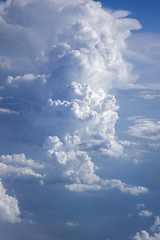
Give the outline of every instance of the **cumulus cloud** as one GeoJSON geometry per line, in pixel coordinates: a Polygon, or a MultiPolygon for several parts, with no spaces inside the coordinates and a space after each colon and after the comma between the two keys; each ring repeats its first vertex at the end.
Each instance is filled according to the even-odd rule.
{"type": "Polygon", "coordinates": [[[148,119],[142,118],[144,119],[138,119],[135,121],[135,125],[129,127],[128,132],[127,130],[128,134],[129,134],[136,137],[141,138],[153,140],[157,140],[160,139],[160,121],[156,121],[148,119]]]}
{"type": "Polygon", "coordinates": [[[16,198],[8,195],[6,192],[6,190],[2,184],[1,179],[0,181],[0,217],[2,221],[5,221],[13,223],[21,222],[20,215],[20,210],[18,204],[18,202],[16,198]]]}
{"type": "Polygon", "coordinates": [[[50,111],[60,113],[60,117],[65,119],[69,117],[77,120],[78,126],[78,132],[81,139],[81,144],[85,146],[85,148],[92,149],[96,148],[98,146],[99,151],[104,154],[115,156],[120,156],[123,152],[123,148],[121,144],[116,140],[115,133],[115,124],[118,119],[117,111],[119,107],[116,103],[116,100],[114,96],[110,94],[106,94],[102,89],[93,90],[90,85],[85,85],[74,82],[68,86],[66,94],[68,99],[63,100],[55,100],[49,99],[50,111]]]}
{"type": "Polygon", "coordinates": [[[0,44],[3,49],[4,63],[1,56],[0,61],[2,76],[0,80],[2,105],[0,113],[19,113],[17,117],[17,127],[15,131],[15,119],[11,120],[11,131],[14,135],[8,141],[17,141],[17,129],[19,138],[27,145],[29,140],[33,145],[43,146],[46,156],[42,156],[43,164],[26,158],[24,154],[1,156],[0,171],[1,177],[14,175],[35,177],[42,180],[43,176],[58,174],[65,183],[66,188],[72,191],[109,189],[118,188],[121,192],[136,195],[149,191],[146,187],[129,185],[117,179],[101,179],[96,172],[98,168],[91,156],[97,153],[99,157],[105,156],[118,157],[123,155],[124,146],[131,143],[119,142],[115,132],[115,125],[118,119],[118,107],[115,97],[109,93],[110,89],[127,87],[138,78],[132,71],[132,65],[124,58],[123,53],[127,50],[126,40],[131,34],[131,30],[135,30],[141,27],[138,21],[126,17],[130,13],[126,11],[113,12],[103,9],[100,3],[89,0],[63,0],[59,1],[55,0],[37,0],[31,1],[9,0],[4,3],[0,3],[0,44]],[[8,99],[12,98],[12,103],[8,99]]]}
{"type": "Polygon", "coordinates": [[[137,20],[124,18],[130,13],[126,11],[120,11],[113,14],[101,8],[101,4],[88,0],[89,1],[80,0],[76,2],[70,1],[64,2],[50,1],[46,4],[44,0],[39,5],[39,1],[35,0],[34,2],[28,0],[23,5],[19,0],[7,2],[9,4],[1,4],[1,35],[6,37],[1,37],[1,44],[4,49],[11,47],[10,40],[11,38],[13,47],[10,54],[14,55],[14,70],[18,71],[18,63],[22,71],[25,65],[26,70],[31,71],[58,72],[60,78],[65,76],[64,82],[72,79],[79,80],[86,83],[101,84],[105,89],[114,85],[121,87],[131,80],[135,80],[135,76],[131,74],[132,67],[123,57],[122,52],[126,47],[125,40],[130,34],[130,30],[139,29],[140,25],[137,20]],[[59,72],[59,69],[63,70],[63,74],[59,72]],[[17,50],[19,54],[15,54],[17,50]],[[42,16],[45,16],[42,21],[42,16]]]}
{"type": "Polygon", "coordinates": [[[15,76],[17,77],[8,76],[7,80],[8,84],[14,84],[16,82],[20,82],[18,83],[24,82],[28,82],[38,80],[42,82],[43,83],[47,82],[46,81],[46,76],[44,75],[40,75],[34,76],[36,75],[29,73],[31,74],[27,73],[29,74],[25,74],[22,76],[15,76]]]}
{"type": "Polygon", "coordinates": [[[160,227],[160,217],[158,216],[156,216],[155,219],[155,221],[152,227],[151,228],[151,229],[154,233],[152,235],[146,231],[144,230],[141,231],[141,233],[137,232],[135,236],[132,237],[133,240],[159,240],[160,238],[160,230],[159,225],[160,227]]]}
{"type": "Polygon", "coordinates": [[[153,215],[153,213],[147,210],[142,210],[139,212],[139,216],[144,217],[149,217],[153,215]]]}
{"type": "Polygon", "coordinates": [[[40,169],[44,167],[42,164],[37,163],[31,159],[26,159],[25,155],[23,154],[14,154],[12,155],[4,155],[0,156],[0,177],[13,176],[30,176],[41,179],[43,176],[39,173],[35,172],[35,169],[40,169]]]}
{"type": "Polygon", "coordinates": [[[48,158],[54,162],[49,166],[52,168],[52,164],[55,168],[55,163],[58,164],[57,168],[61,175],[65,178],[70,179],[70,184],[66,184],[66,188],[72,191],[80,192],[86,190],[100,190],[105,189],[107,190],[117,188],[123,193],[127,193],[131,195],[137,195],[148,192],[147,188],[140,186],[136,187],[122,182],[122,181],[115,179],[102,179],[96,174],[96,170],[98,170],[98,168],[94,163],[87,153],[87,152],[80,150],[81,142],[80,138],[76,135],[72,136],[68,134],[65,137],[64,142],[60,141],[60,139],[56,136],[51,136],[47,138],[43,146],[46,151],[48,158]]]}

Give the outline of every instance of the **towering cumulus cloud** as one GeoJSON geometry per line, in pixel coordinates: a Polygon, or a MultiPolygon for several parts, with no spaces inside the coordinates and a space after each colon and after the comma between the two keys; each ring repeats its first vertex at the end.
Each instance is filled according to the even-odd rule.
{"type": "MultiPolygon", "coordinates": [[[[127,87],[138,78],[132,72],[132,65],[123,58],[123,53],[126,48],[125,39],[130,36],[130,30],[136,30],[142,26],[134,19],[126,18],[129,12],[125,11],[112,12],[103,9],[100,3],[89,0],[24,0],[8,0],[4,3],[0,3],[0,69],[1,73],[0,84],[0,99],[1,109],[0,114],[4,113],[2,121],[4,135],[0,137],[1,141],[5,140],[11,146],[8,152],[1,156],[1,169],[0,174],[3,182],[4,172],[6,178],[16,177],[20,178],[25,175],[33,180],[38,178],[41,183],[47,183],[49,178],[55,180],[55,176],[64,181],[66,188],[72,191],[95,190],[117,188],[122,192],[136,195],[149,191],[145,187],[129,185],[117,179],[103,179],[97,175],[98,168],[94,161],[95,157],[99,159],[103,156],[120,157],[123,153],[123,147],[116,136],[115,125],[118,119],[116,97],[110,94],[110,89],[127,87]],[[33,160],[22,153],[23,149],[29,155],[34,152],[33,160]],[[6,121],[10,117],[10,131],[8,131],[6,121]],[[16,146],[16,153],[12,150],[16,146]]],[[[16,199],[7,195],[2,185],[1,188],[2,193],[0,201],[7,197],[7,204],[12,203],[15,210],[12,214],[12,219],[19,219],[19,210],[16,199]]],[[[7,219],[9,213],[4,205],[3,211],[7,219]]]]}

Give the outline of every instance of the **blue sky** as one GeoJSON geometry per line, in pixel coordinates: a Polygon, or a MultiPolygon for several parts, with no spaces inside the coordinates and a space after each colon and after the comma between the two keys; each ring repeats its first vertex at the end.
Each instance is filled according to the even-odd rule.
{"type": "Polygon", "coordinates": [[[102,1],[102,5],[91,0],[46,0],[24,0],[12,0],[0,2],[0,226],[1,238],[5,240],[91,240],[156,240],[160,239],[160,210],[159,206],[160,194],[159,186],[160,180],[159,174],[160,168],[159,160],[160,148],[160,114],[159,110],[160,100],[159,66],[160,60],[159,1],[102,1]]]}
{"type": "Polygon", "coordinates": [[[131,17],[133,17],[139,20],[143,27],[140,31],[144,32],[148,32],[159,33],[160,26],[159,21],[159,12],[160,4],[158,0],[151,1],[151,0],[146,1],[144,0],[137,1],[127,0],[119,0],[121,1],[113,0],[104,0],[102,1],[101,1],[104,7],[107,7],[116,10],[122,9],[124,10],[128,10],[132,13],[131,17]]]}

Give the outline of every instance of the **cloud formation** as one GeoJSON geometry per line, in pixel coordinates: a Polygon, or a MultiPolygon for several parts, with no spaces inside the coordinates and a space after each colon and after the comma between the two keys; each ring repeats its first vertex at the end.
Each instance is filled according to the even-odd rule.
{"type": "Polygon", "coordinates": [[[13,223],[20,222],[21,222],[20,215],[20,210],[19,208],[17,199],[15,197],[9,196],[6,192],[6,190],[2,184],[1,179],[0,181],[0,216],[1,220],[13,223]]]}
{"type": "MultiPolygon", "coordinates": [[[[1,72],[0,87],[0,113],[4,115],[3,123],[5,133],[7,128],[6,123],[7,114],[17,115],[16,122],[13,115],[10,126],[12,136],[8,132],[8,142],[18,144],[22,139],[25,146],[37,146],[45,154],[41,157],[41,164],[38,160],[40,154],[36,156],[37,160],[27,159],[25,154],[2,155],[0,159],[0,176],[4,178],[15,176],[27,176],[47,182],[47,178],[57,174],[61,181],[65,183],[66,188],[72,191],[111,189],[115,188],[132,195],[148,192],[147,188],[140,186],[133,186],[116,179],[103,179],[97,174],[98,168],[94,161],[94,153],[100,158],[104,156],[117,157],[122,156],[125,143],[118,140],[115,130],[115,125],[118,119],[118,107],[115,96],[110,93],[110,89],[128,87],[138,78],[132,71],[132,65],[122,56],[127,48],[125,40],[131,35],[131,30],[135,30],[141,27],[137,20],[128,18],[129,12],[125,11],[112,12],[103,9],[100,3],[89,0],[59,0],[40,0],[24,0],[8,0],[0,4],[0,44],[3,50],[0,59],[1,72]]],[[[16,205],[16,199],[7,196],[2,185],[2,193],[16,205]]],[[[138,134],[145,135],[143,129],[138,134]]],[[[129,134],[135,131],[132,127],[129,134]]],[[[14,215],[18,217],[18,209],[14,215]]]]}
{"type": "Polygon", "coordinates": [[[23,154],[12,154],[14,155],[9,155],[3,156],[5,155],[0,156],[0,177],[13,176],[11,175],[19,177],[20,176],[26,176],[33,177],[41,179],[43,176],[40,174],[34,171],[34,169],[40,169],[44,167],[44,166],[35,162],[31,159],[26,159],[25,155],[23,154]]]}
{"type": "Polygon", "coordinates": [[[131,238],[134,240],[159,240],[160,238],[160,217],[158,216],[156,216],[155,219],[155,221],[152,227],[151,226],[151,231],[155,232],[151,235],[147,231],[143,230],[142,229],[141,233],[137,232],[135,236],[131,238]]]}
{"type": "Polygon", "coordinates": [[[135,120],[135,125],[129,127],[128,132],[127,130],[128,134],[129,134],[136,137],[141,138],[153,140],[157,140],[160,139],[160,121],[156,121],[148,119],[143,118],[143,119],[140,118],[135,120]]]}
{"type": "Polygon", "coordinates": [[[60,139],[56,136],[49,136],[45,142],[43,146],[47,153],[48,158],[54,162],[49,166],[53,169],[52,164],[55,169],[55,165],[57,166],[57,170],[61,176],[70,180],[70,184],[66,184],[66,188],[72,191],[80,192],[86,190],[91,190],[114,189],[114,188],[118,189],[123,193],[127,193],[133,195],[137,195],[148,192],[147,188],[140,186],[137,187],[126,184],[119,180],[115,179],[101,179],[96,173],[97,167],[89,156],[87,152],[80,150],[81,142],[80,138],[76,135],[72,136],[68,134],[65,137],[64,142],[60,141],[60,139]]]}
{"type": "Polygon", "coordinates": [[[139,216],[144,217],[151,217],[149,216],[153,215],[153,213],[147,210],[142,210],[139,212],[139,216]]]}

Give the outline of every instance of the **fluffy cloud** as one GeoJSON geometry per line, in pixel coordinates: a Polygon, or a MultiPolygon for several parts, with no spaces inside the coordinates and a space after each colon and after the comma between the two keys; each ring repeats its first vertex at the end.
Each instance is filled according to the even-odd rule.
{"type": "Polygon", "coordinates": [[[2,184],[1,179],[0,181],[0,216],[1,220],[13,223],[20,222],[20,210],[19,208],[17,199],[15,197],[9,196],[6,192],[6,190],[2,184]]]}
{"type": "MultiPolygon", "coordinates": [[[[126,47],[125,40],[130,34],[130,30],[141,28],[137,20],[124,18],[130,12],[122,11],[113,14],[102,9],[101,4],[88,0],[78,0],[77,2],[71,1],[64,2],[50,1],[46,4],[44,0],[39,5],[39,1],[35,0],[34,2],[27,0],[24,5],[18,0],[15,1],[7,1],[7,4],[1,4],[1,8],[0,12],[1,16],[1,37],[1,46],[5,49],[11,46],[12,48],[9,55],[14,55],[14,58],[8,55],[14,63],[12,67],[15,76],[15,71],[31,72],[58,73],[60,78],[64,77],[63,82],[69,81],[69,79],[74,79],[85,83],[100,84],[106,89],[114,85],[121,87],[131,80],[135,79],[131,72],[132,66],[124,60],[122,53],[126,47]],[[12,39],[12,46],[9,39],[12,39]],[[17,69],[19,64],[20,70],[17,69]]],[[[57,78],[55,76],[55,84],[57,78]]]]}
{"type": "Polygon", "coordinates": [[[147,210],[142,210],[139,212],[139,216],[144,217],[151,217],[149,216],[153,215],[153,213],[147,210]]]}
{"type": "Polygon", "coordinates": [[[63,143],[57,136],[53,136],[48,137],[43,146],[46,151],[48,158],[54,162],[50,164],[51,169],[53,164],[54,168],[57,163],[57,169],[63,177],[70,180],[70,184],[66,184],[66,188],[72,191],[76,191],[80,192],[86,190],[98,190],[107,189],[105,190],[117,188],[123,193],[127,193],[131,195],[137,195],[148,192],[147,188],[140,186],[137,187],[126,184],[119,180],[115,179],[107,180],[109,179],[102,179],[96,174],[96,170],[98,170],[97,166],[93,163],[92,159],[88,156],[87,152],[80,150],[81,142],[79,136],[75,135],[74,136],[66,135],[63,143]]]}
{"type": "Polygon", "coordinates": [[[14,84],[16,82],[20,82],[18,83],[24,82],[28,82],[37,80],[42,82],[44,84],[46,81],[46,76],[44,75],[39,75],[35,76],[34,74],[25,74],[22,76],[15,76],[17,77],[8,76],[7,81],[9,84],[14,84]]]}
{"type": "Polygon", "coordinates": [[[129,127],[128,132],[131,135],[140,138],[148,139],[152,140],[156,140],[160,139],[160,121],[155,121],[147,119],[138,119],[135,121],[135,125],[129,127]]]}
{"type": "MultiPolygon", "coordinates": [[[[90,85],[86,85],[73,82],[68,87],[64,95],[68,98],[64,100],[55,100],[49,99],[49,105],[53,115],[54,112],[60,113],[60,117],[62,117],[65,119],[70,117],[76,120],[78,124],[78,132],[81,139],[81,144],[85,145],[85,148],[94,149],[97,145],[99,150],[104,154],[115,156],[120,156],[123,152],[123,148],[121,144],[119,144],[115,137],[115,129],[114,127],[118,117],[116,110],[118,110],[118,105],[116,104],[116,100],[114,96],[110,94],[106,94],[103,89],[99,89],[93,90],[90,85]]],[[[76,123],[75,126],[77,127],[76,123]]]]}
{"type": "Polygon", "coordinates": [[[137,210],[139,211],[138,215],[139,213],[139,216],[144,217],[149,217],[153,215],[153,213],[147,210],[144,210],[145,206],[145,204],[141,203],[142,204],[137,204],[137,210]]]}
{"type": "Polygon", "coordinates": [[[40,173],[35,172],[34,169],[40,169],[44,167],[43,165],[35,162],[31,159],[26,159],[26,158],[24,154],[15,154],[13,155],[5,155],[7,156],[2,155],[0,158],[0,177],[13,176],[30,176],[40,179],[43,177],[40,173]]]}
{"type": "MultiPolygon", "coordinates": [[[[0,177],[19,176],[27,176],[42,179],[44,175],[59,175],[60,181],[64,180],[66,188],[73,191],[109,189],[118,188],[121,192],[136,195],[149,191],[144,187],[131,186],[117,179],[102,179],[97,174],[98,168],[91,157],[96,153],[100,157],[104,156],[118,157],[123,155],[123,147],[126,143],[119,142],[115,132],[115,125],[118,119],[118,106],[114,95],[109,94],[110,88],[126,88],[138,78],[132,71],[132,65],[122,56],[127,47],[125,41],[131,34],[131,30],[135,30],[141,27],[137,20],[126,18],[130,12],[124,11],[111,12],[103,9],[100,3],[89,0],[60,0],[40,0],[24,0],[9,0],[0,4],[0,44],[4,52],[0,60],[0,71],[1,75],[0,84],[1,104],[0,113],[18,113],[16,120],[12,118],[10,126],[12,137],[8,132],[8,142],[19,144],[21,139],[28,147],[32,144],[41,148],[42,144],[47,156],[42,156],[43,164],[26,158],[24,154],[1,156],[0,171],[0,177]],[[4,61],[2,66],[2,58],[4,61]]],[[[4,118],[3,124],[5,128],[6,123],[4,118]]]]}
{"type": "Polygon", "coordinates": [[[158,216],[156,216],[155,221],[152,227],[151,228],[152,231],[156,233],[153,233],[153,235],[149,235],[151,234],[147,232],[148,231],[142,230],[141,233],[137,232],[135,236],[131,238],[134,240],[159,240],[160,238],[160,227],[159,229],[160,223],[160,217],[158,216]]]}
{"type": "Polygon", "coordinates": [[[143,230],[142,229],[141,233],[136,233],[136,235],[131,239],[136,240],[159,240],[160,238],[160,233],[156,233],[151,236],[147,231],[143,230]]]}

